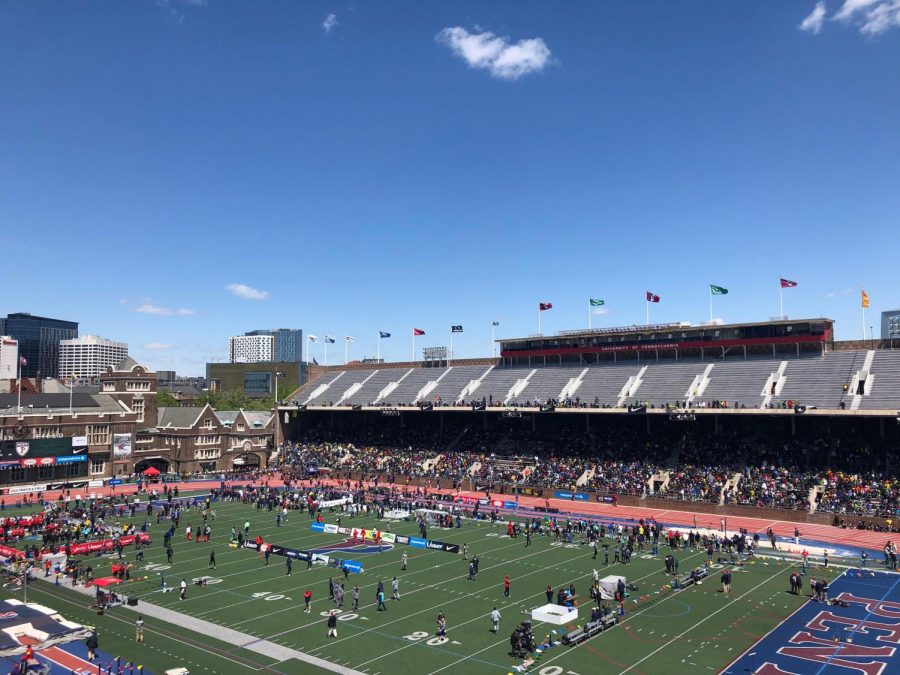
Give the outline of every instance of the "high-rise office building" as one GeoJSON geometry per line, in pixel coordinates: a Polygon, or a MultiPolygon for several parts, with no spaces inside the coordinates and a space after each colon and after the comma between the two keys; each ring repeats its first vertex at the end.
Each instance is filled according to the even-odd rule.
{"type": "Polygon", "coordinates": [[[271,335],[245,335],[230,337],[229,342],[229,362],[234,363],[252,363],[272,361],[275,350],[275,338],[271,335]]]}
{"type": "Polygon", "coordinates": [[[22,366],[22,376],[30,378],[39,377],[59,377],[59,355],[60,341],[78,337],[78,323],[33,315],[26,313],[14,313],[7,316],[0,332],[18,341],[19,356],[26,358],[26,364],[22,366]]]}
{"type": "Polygon", "coordinates": [[[882,340],[896,339],[900,338],[900,310],[890,310],[881,312],[881,336],[882,340]]]}
{"type": "Polygon", "coordinates": [[[264,329],[256,330],[245,333],[246,336],[271,336],[275,338],[274,353],[273,360],[277,362],[299,362],[302,360],[303,342],[302,329],[287,329],[281,328],[268,330],[264,329]]]}
{"type": "Polygon", "coordinates": [[[0,380],[11,380],[18,378],[18,360],[19,358],[17,341],[0,333],[0,380]]]}
{"type": "Polygon", "coordinates": [[[95,380],[110,367],[114,367],[126,359],[128,355],[128,344],[120,342],[115,342],[95,335],[86,335],[76,338],[60,341],[59,358],[59,377],[64,378],[69,378],[73,376],[80,380],[95,380]]]}

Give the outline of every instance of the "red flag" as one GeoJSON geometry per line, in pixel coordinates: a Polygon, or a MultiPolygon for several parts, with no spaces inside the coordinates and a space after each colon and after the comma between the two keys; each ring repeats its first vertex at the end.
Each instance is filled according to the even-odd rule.
{"type": "Polygon", "coordinates": [[[660,302],[660,296],[652,293],[648,291],[647,293],[646,291],[646,298],[647,302],[658,303],[660,302]]]}
{"type": "Polygon", "coordinates": [[[415,328],[413,328],[413,335],[416,336],[420,336],[425,335],[425,331],[421,329],[415,328]]]}
{"type": "Polygon", "coordinates": [[[543,303],[539,303],[539,310],[541,311],[545,311],[551,309],[553,307],[552,303],[548,302],[544,303],[542,302],[543,303]]]}
{"type": "Polygon", "coordinates": [[[788,280],[781,277],[780,282],[781,288],[792,288],[797,286],[799,284],[795,281],[788,280]]]}

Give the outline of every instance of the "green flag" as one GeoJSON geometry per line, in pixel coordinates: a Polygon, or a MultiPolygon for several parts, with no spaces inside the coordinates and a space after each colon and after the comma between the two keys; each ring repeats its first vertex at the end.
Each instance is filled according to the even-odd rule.
{"type": "Polygon", "coordinates": [[[710,284],[710,290],[712,295],[724,295],[729,293],[728,289],[718,286],[710,284]]]}
{"type": "Polygon", "coordinates": [[[597,307],[602,306],[605,304],[605,300],[599,299],[590,298],[590,306],[593,307],[597,307]]]}

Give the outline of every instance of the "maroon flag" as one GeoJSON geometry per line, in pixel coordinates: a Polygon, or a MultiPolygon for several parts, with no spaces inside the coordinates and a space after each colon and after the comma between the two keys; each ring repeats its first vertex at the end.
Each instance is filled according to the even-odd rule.
{"type": "Polygon", "coordinates": [[[415,328],[413,328],[413,335],[416,336],[420,336],[425,335],[425,331],[421,329],[415,328]]]}
{"type": "Polygon", "coordinates": [[[551,309],[552,309],[553,305],[549,302],[545,303],[541,302],[543,303],[539,303],[539,310],[541,311],[545,311],[551,309]]]}
{"type": "Polygon", "coordinates": [[[797,286],[799,284],[795,281],[789,280],[781,278],[780,283],[781,288],[792,288],[797,286]]]}
{"type": "Polygon", "coordinates": [[[652,293],[648,291],[647,293],[646,291],[646,298],[647,302],[658,303],[660,302],[660,296],[652,293]]]}

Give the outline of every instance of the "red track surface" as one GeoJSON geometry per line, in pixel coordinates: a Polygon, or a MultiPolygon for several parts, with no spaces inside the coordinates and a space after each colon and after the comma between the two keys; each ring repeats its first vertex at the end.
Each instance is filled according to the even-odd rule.
{"type": "MultiPolygon", "coordinates": [[[[858,547],[876,550],[881,550],[889,539],[900,539],[897,535],[863,530],[842,529],[826,525],[806,524],[765,518],[765,509],[760,509],[760,518],[753,518],[729,516],[728,521],[729,531],[745,527],[748,531],[764,533],[770,527],[780,536],[793,536],[795,527],[799,527],[803,539],[839,544],[850,548],[858,547]]],[[[649,507],[616,506],[592,502],[578,502],[550,498],[550,506],[564,512],[575,512],[605,517],[637,520],[651,518],[664,522],[692,528],[696,517],[697,526],[720,530],[719,515],[705,513],[697,513],[687,510],[662,509],[649,507]]],[[[168,483],[169,486],[177,486],[180,492],[212,489],[221,486],[219,481],[168,483]]],[[[82,490],[80,494],[134,494],[137,486],[129,484],[114,489],[109,487],[82,490]]],[[[523,506],[544,506],[545,500],[541,498],[521,496],[518,502],[523,506]]],[[[461,491],[460,495],[475,497],[485,497],[484,493],[461,491]]],[[[278,487],[283,485],[282,479],[268,479],[268,485],[278,487]]],[[[60,491],[44,493],[46,499],[59,499],[60,491]]],[[[508,500],[510,496],[493,492],[491,499],[508,500]]],[[[162,482],[149,485],[153,489],[162,490],[162,482]]],[[[332,479],[324,482],[329,485],[339,485],[340,481],[332,479]]],[[[449,489],[440,489],[440,493],[454,493],[449,489]]],[[[403,490],[405,485],[395,484],[395,488],[403,490]]],[[[431,487],[432,492],[439,491],[431,487]]],[[[378,483],[383,487],[386,483],[378,483]]]]}

